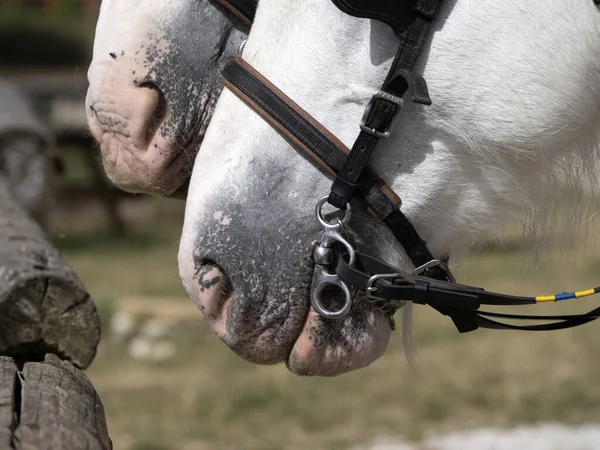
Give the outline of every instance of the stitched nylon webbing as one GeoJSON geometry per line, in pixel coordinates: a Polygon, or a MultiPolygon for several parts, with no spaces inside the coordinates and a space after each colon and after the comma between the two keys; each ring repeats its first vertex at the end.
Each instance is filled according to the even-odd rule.
{"type": "MultiPolygon", "coordinates": [[[[427,35],[430,21],[439,0],[420,0],[414,7],[415,12],[424,12],[425,17],[417,13],[407,30],[401,37],[401,41],[394,61],[381,89],[384,92],[400,98],[406,93],[410,83],[415,81],[410,74],[419,56],[422,45],[427,35]]],[[[369,132],[361,131],[353,146],[349,156],[336,178],[329,196],[329,203],[343,209],[354,193],[361,180],[364,170],[380,139],[369,132]]],[[[366,127],[373,130],[386,130],[399,112],[400,105],[381,97],[374,97],[369,116],[366,121],[366,127]]]]}
{"type": "MultiPolygon", "coordinates": [[[[323,163],[328,174],[339,172],[339,165],[346,160],[347,148],[298,106],[239,58],[225,69],[224,74],[227,86],[258,113],[275,126],[307,153],[311,154],[311,159],[323,168],[323,163]]],[[[465,308],[433,301],[430,305],[441,313],[450,317],[461,333],[481,328],[539,331],[563,329],[584,324],[600,317],[600,307],[586,314],[565,316],[524,316],[477,311],[478,305],[465,308]],[[552,324],[518,326],[494,321],[488,317],[535,320],[560,320],[552,324]]],[[[421,265],[433,259],[425,243],[408,220],[399,209],[400,201],[390,188],[365,166],[369,157],[358,159],[368,175],[359,188],[373,212],[388,225],[400,242],[415,265],[421,265]]],[[[439,0],[419,0],[414,9],[421,15],[416,18],[407,31],[401,35],[401,46],[385,83],[394,82],[398,70],[411,69],[417,59],[439,0]]],[[[478,299],[482,295],[484,304],[530,304],[530,298],[509,296],[485,292],[477,293],[477,288],[466,286],[467,291],[461,293],[463,299],[478,299]]],[[[418,280],[415,284],[412,298],[426,302],[431,291],[429,282],[418,280]]],[[[437,266],[425,272],[424,276],[440,280],[448,280],[446,274],[437,266]]],[[[352,285],[361,286],[360,281],[345,279],[352,285]]],[[[375,127],[379,126],[376,112],[374,120],[375,127]]],[[[450,294],[441,290],[442,296],[450,294]]],[[[594,4],[600,4],[600,0],[594,0],[594,4]]],[[[362,260],[369,258],[363,255],[362,260]]],[[[379,104],[374,109],[381,108],[379,104]]],[[[423,99],[428,100],[427,94],[423,99]]]]}
{"type": "MultiPolygon", "coordinates": [[[[282,132],[296,142],[302,144],[302,151],[311,153],[309,158],[315,162],[315,155],[323,170],[323,163],[332,171],[328,173],[331,177],[340,170],[349,150],[336,138],[323,127],[299,106],[246,63],[241,57],[238,56],[225,67],[222,73],[226,86],[282,132]]],[[[361,192],[364,196],[369,206],[378,217],[383,218],[399,207],[400,200],[378,175],[368,169],[368,179],[361,188],[361,192]]]]}

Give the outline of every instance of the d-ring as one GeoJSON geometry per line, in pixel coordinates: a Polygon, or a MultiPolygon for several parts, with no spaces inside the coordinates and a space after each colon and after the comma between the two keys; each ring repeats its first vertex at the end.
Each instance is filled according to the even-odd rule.
{"type": "Polygon", "coordinates": [[[240,45],[238,49],[238,54],[241,55],[244,49],[247,42],[247,39],[244,39],[240,45]]]}

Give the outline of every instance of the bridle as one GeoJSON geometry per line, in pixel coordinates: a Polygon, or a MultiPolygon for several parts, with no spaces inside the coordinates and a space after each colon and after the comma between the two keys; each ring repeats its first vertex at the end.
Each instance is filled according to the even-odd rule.
{"type": "MultiPolygon", "coordinates": [[[[374,94],[366,108],[360,126],[361,132],[350,150],[322,125],[251,66],[239,54],[224,69],[222,74],[225,86],[290,141],[297,150],[333,181],[330,193],[317,202],[315,214],[323,230],[321,240],[314,246],[312,256],[315,265],[310,296],[313,309],[325,319],[343,319],[352,309],[352,287],[366,293],[365,300],[388,316],[393,326],[392,315],[408,301],[430,306],[452,319],[459,332],[463,333],[481,328],[538,331],[563,329],[584,324],[600,317],[600,307],[585,314],[549,316],[527,316],[479,311],[481,305],[525,305],[583,297],[599,293],[600,287],[583,291],[536,297],[514,296],[490,292],[474,286],[457,284],[444,258],[434,258],[423,240],[401,210],[401,200],[381,178],[368,167],[368,162],[379,141],[390,136],[395,118],[402,109],[405,95],[413,102],[425,105],[432,104],[424,78],[412,72],[441,0],[330,0],[344,13],[359,17],[379,20],[391,26],[399,37],[400,45],[391,68],[380,90],[374,94]],[[384,223],[402,246],[416,268],[412,273],[404,272],[368,255],[357,252],[343,231],[351,216],[350,201],[354,199],[363,200],[368,213],[384,223]],[[335,286],[343,292],[344,302],[340,310],[330,311],[322,305],[322,293],[329,286],[335,286]],[[496,318],[509,319],[554,321],[544,324],[519,326],[497,321],[496,318]],[[337,208],[337,219],[329,221],[324,218],[323,207],[327,202],[337,208]]],[[[253,22],[258,0],[216,0],[249,27],[253,22]]],[[[593,0],[597,6],[600,0],[593,0]]]]}

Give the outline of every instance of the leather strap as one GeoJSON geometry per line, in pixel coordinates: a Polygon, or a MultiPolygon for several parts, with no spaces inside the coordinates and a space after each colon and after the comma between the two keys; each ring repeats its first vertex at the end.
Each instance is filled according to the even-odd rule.
{"type": "MultiPolygon", "coordinates": [[[[329,177],[333,178],[342,166],[349,151],[347,147],[303,109],[252,67],[238,55],[222,71],[225,86],[273,126],[302,151],[301,155],[305,156],[329,177]]],[[[368,178],[360,189],[375,217],[386,217],[400,206],[401,200],[376,172],[368,170],[368,178]]]]}
{"type": "Polygon", "coordinates": [[[245,25],[250,28],[254,20],[255,15],[258,3],[258,0],[214,0],[216,1],[230,12],[237,18],[245,25]]]}
{"type": "Polygon", "coordinates": [[[413,21],[416,14],[422,15],[426,17],[432,16],[435,12],[437,1],[433,0],[332,0],[335,5],[344,12],[353,16],[378,20],[391,26],[394,31],[399,35],[403,34],[413,21]]]}
{"type": "MultiPolygon", "coordinates": [[[[479,311],[480,305],[507,306],[537,304],[536,297],[514,296],[485,291],[481,288],[436,280],[403,272],[377,259],[358,252],[353,266],[348,265],[348,254],[343,255],[339,258],[336,273],[342,281],[371,293],[368,301],[377,305],[398,303],[397,308],[405,301],[431,306],[439,312],[450,317],[459,331],[463,333],[473,331],[479,328],[502,330],[547,331],[568,328],[581,325],[600,318],[600,307],[584,314],[547,316],[543,315],[516,315],[479,311]],[[515,320],[552,321],[552,323],[520,326],[497,321],[490,318],[515,320]],[[380,278],[370,282],[374,274],[380,278]]],[[[593,290],[600,293],[600,286],[593,290]]]]}
{"type": "Polygon", "coordinates": [[[421,77],[411,72],[418,58],[439,1],[440,0],[418,0],[413,2],[396,0],[394,2],[406,9],[411,6],[402,14],[410,19],[405,30],[400,36],[399,47],[389,72],[379,92],[372,99],[367,109],[360,133],[344,166],[334,181],[328,202],[342,210],[354,194],[362,176],[363,171],[381,137],[388,138],[393,122],[402,107],[402,98],[411,86],[413,91],[412,101],[427,105],[431,104],[425,80],[421,77]]]}
{"type": "MultiPolygon", "coordinates": [[[[333,135],[282,92],[238,56],[222,71],[226,86],[287,138],[328,176],[335,177],[329,201],[342,209],[357,192],[364,197],[371,213],[386,223],[403,247],[415,266],[420,266],[433,260],[431,253],[412,225],[400,210],[401,199],[366,165],[379,139],[385,137],[402,106],[400,99],[408,90],[412,90],[412,101],[424,104],[431,104],[424,79],[409,72],[417,59],[439,0],[416,0],[414,6],[415,15],[405,32],[400,33],[400,48],[381,92],[374,96],[365,116],[361,134],[350,151],[333,135]]],[[[555,330],[582,325],[600,317],[600,307],[586,314],[555,316],[530,316],[493,313],[478,310],[481,305],[523,305],[536,303],[535,297],[521,297],[487,292],[483,289],[454,283],[449,270],[442,265],[427,269],[422,276],[415,276],[401,272],[382,262],[366,255],[358,254],[355,266],[349,266],[343,254],[338,260],[337,275],[348,284],[376,293],[367,300],[391,314],[406,301],[429,305],[441,313],[450,317],[461,334],[481,328],[534,331],[555,330]],[[489,317],[519,320],[555,320],[548,324],[519,326],[496,321],[489,317]]],[[[234,12],[243,9],[243,4],[255,0],[217,0],[234,12]]],[[[242,13],[249,24],[253,21],[255,9],[242,13]]]]}
{"type": "MultiPolygon", "coordinates": [[[[422,77],[414,75],[411,71],[417,59],[439,0],[416,0],[412,6],[414,12],[405,31],[400,37],[400,45],[393,63],[380,92],[374,96],[369,106],[362,128],[372,132],[361,131],[351,151],[325,128],[239,56],[226,66],[222,74],[227,87],[281,133],[327,176],[335,177],[329,197],[329,203],[344,210],[347,204],[358,191],[364,197],[371,213],[387,225],[417,268],[435,259],[427,246],[408,219],[400,210],[401,200],[381,178],[368,167],[368,162],[382,134],[388,131],[402,106],[402,97],[410,90],[412,101],[423,104],[431,104],[425,81],[422,77]]],[[[426,270],[423,275],[437,279],[450,281],[453,277],[447,268],[435,266],[426,270]]],[[[254,0],[218,0],[232,5],[239,10],[240,2],[254,2],[254,0]]]]}
{"type": "MultiPolygon", "coordinates": [[[[301,150],[301,154],[314,164],[328,177],[333,178],[343,166],[349,152],[347,147],[304,110],[245,61],[239,55],[224,68],[222,74],[225,86],[268,122],[293,144],[295,148],[301,150]]],[[[358,187],[358,191],[366,202],[371,213],[387,225],[404,248],[416,267],[420,266],[434,259],[427,247],[410,222],[400,210],[401,200],[386,183],[374,172],[366,166],[362,183],[358,187]]],[[[449,271],[434,267],[425,272],[426,276],[448,281],[453,277],[448,277],[449,271]]]]}

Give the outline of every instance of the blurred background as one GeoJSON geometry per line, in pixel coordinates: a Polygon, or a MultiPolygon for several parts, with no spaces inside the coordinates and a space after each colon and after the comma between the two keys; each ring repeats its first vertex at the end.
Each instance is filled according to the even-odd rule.
{"type": "MultiPolygon", "coordinates": [[[[55,200],[41,207],[52,241],[86,286],[100,311],[103,333],[99,353],[87,372],[102,400],[115,449],[148,450],[195,449],[410,449],[428,441],[431,448],[507,448],[490,446],[518,426],[547,427],[539,448],[600,448],[600,436],[594,426],[600,419],[600,324],[593,323],[575,329],[548,333],[480,331],[459,336],[450,320],[422,307],[415,307],[413,331],[413,365],[407,362],[401,333],[395,332],[386,355],[367,369],[332,379],[302,378],[291,375],[283,366],[261,367],[246,363],[232,353],[203,326],[201,315],[186,295],[177,274],[177,253],[185,202],[123,193],[106,181],[96,145],[87,128],[84,106],[86,79],[100,0],[0,0],[0,79],[15,85],[29,100],[38,118],[54,137],[62,171],[56,186],[55,200]],[[435,447],[431,440],[453,433],[484,429],[498,429],[491,440],[456,441],[455,447],[435,447]],[[553,446],[567,430],[582,426],[596,441],[584,443],[572,437],[558,447],[553,446]]],[[[459,281],[506,293],[537,295],[588,288],[600,284],[600,254],[593,248],[600,235],[595,232],[576,254],[572,241],[557,239],[558,248],[535,260],[516,226],[482,238],[477,251],[454,269],[459,281]]],[[[518,312],[549,314],[589,310],[598,305],[597,296],[572,303],[523,308],[518,312]]]]}

